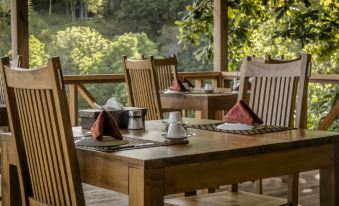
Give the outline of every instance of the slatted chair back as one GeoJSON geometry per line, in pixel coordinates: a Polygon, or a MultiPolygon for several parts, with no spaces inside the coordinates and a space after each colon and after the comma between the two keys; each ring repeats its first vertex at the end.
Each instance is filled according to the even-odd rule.
{"type": "Polygon", "coordinates": [[[83,192],[81,182],[80,172],[78,164],[67,103],[59,58],[53,58],[49,59],[48,66],[40,69],[29,69],[11,68],[8,58],[1,58],[0,66],[6,99],[10,126],[12,134],[15,138],[22,173],[18,175],[23,177],[23,183],[27,189],[25,193],[29,205],[53,205],[57,206],[66,205],[85,205],[83,192]]]}
{"type": "Polygon", "coordinates": [[[153,66],[153,57],[148,58],[150,59],[134,60],[128,59],[127,56],[124,56],[124,60],[125,76],[128,88],[129,102],[131,106],[147,108],[146,120],[162,119],[163,117],[160,99],[158,82],[156,79],[156,75],[153,66]]]}
{"type": "Polygon", "coordinates": [[[171,85],[172,85],[173,81],[177,79],[177,59],[175,55],[172,56],[172,57],[161,59],[153,59],[153,65],[155,70],[156,76],[157,82],[158,80],[159,89],[162,90],[168,89],[171,85]]]}
{"type": "Polygon", "coordinates": [[[250,94],[249,101],[249,105],[267,125],[284,126],[302,128],[306,128],[307,118],[306,114],[307,108],[307,90],[311,67],[311,56],[308,54],[304,54],[301,59],[290,62],[268,63],[256,62],[252,62],[250,57],[245,57],[241,67],[240,76],[241,76],[239,94],[238,98],[246,100],[248,95],[250,94]],[[251,86],[247,80],[252,77],[251,86]]]}

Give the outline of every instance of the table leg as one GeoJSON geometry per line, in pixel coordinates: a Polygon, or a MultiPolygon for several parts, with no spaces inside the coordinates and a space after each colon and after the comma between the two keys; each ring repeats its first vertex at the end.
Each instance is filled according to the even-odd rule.
{"type": "Polygon", "coordinates": [[[208,107],[208,105],[207,105],[203,107],[202,106],[201,113],[201,119],[216,119],[216,118],[215,114],[217,112],[213,109],[208,107]]]}
{"type": "Polygon", "coordinates": [[[339,174],[339,161],[339,155],[338,146],[336,146],[335,153],[334,163],[333,167],[324,169],[320,169],[320,205],[323,206],[338,206],[339,204],[339,174]]]}
{"type": "Polygon", "coordinates": [[[138,168],[129,168],[129,206],[164,206],[164,176],[163,169],[152,169],[146,170],[138,168]]]}
{"type": "Polygon", "coordinates": [[[288,184],[288,193],[287,198],[288,196],[288,202],[289,202],[291,206],[298,206],[298,198],[299,180],[299,173],[295,173],[295,174],[288,175],[287,186],[288,184]]]}

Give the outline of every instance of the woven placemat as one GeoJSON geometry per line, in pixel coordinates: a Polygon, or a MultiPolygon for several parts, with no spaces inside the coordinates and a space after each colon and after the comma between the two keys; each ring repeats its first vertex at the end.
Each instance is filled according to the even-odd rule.
{"type": "Polygon", "coordinates": [[[160,142],[156,141],[141,139],[139,138],[123,137],[123,140],[128,142],[128,143],[120,145],[110,146],[102,146],[98,147],[88,146],[75,146],[78,148],[91,150],[95,151],[108,152],[112,152],[126,150],[136,149],[145,148],[162,146],[167,145],[163,142],[160,142]]]}
{"type": "Polygon", "coordinates": [[[217,128],[218,125],[222,124],[222,122],[218,123],[200,124],[191,125],[188,125],[188,128],[200,129],[204,130],[215,131],[220,132],[237,134],[250,135],[266,133],[282,131],[289,130],[291,130],[295,128],[284,127],[272,126],[266,125],[262,125],[258,126],[253,129],[249,130],[222,130],[217,128]]]}

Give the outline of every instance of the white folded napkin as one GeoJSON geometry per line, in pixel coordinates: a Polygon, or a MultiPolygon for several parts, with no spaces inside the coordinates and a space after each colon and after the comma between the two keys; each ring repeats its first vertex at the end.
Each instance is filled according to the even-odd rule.
{"type": "Polygon", "coordinates": [[[167,90],[163,93],[166,94],[180,94],[183,92],[172,90],[167,90]]]}
{"type": "Polygon", "coordinates": [[[237,123],[224,123],[222,124],[217,126],[217,129],[226,130],[250,130],[254,128],[256,126],[252,125],[237,123]]]}

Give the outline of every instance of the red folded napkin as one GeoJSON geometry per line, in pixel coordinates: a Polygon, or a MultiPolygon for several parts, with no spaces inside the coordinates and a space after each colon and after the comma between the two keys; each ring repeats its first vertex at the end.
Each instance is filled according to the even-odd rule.
{"type": "Polygon", "coordinates": [[[168,88],[171,90],[177,91],[179,92],[183,91],[187,91],[187,90],[183,84],[182,83],[180,79],[176,79],[178,80],[175,80],[173,84],[168,88]]]}
{"type": "Polygon", "coordinates": [[[109,112],[108,112],[104,110],[102,111],[101,111],[91,129],[91,134],[93,139],[98,140],[102,140],[103,136],[110,136],[116,139],[120,140],[124,139],[123,138],[115,121],[109,112]]]}
{"type": "Polygon", "coordinates": [[[250,108],[246,103],[241,100],[239,100],[229,111],[224,117],[224,121],[230,123],[238,123],[252,125],[255,123],[262,124],[263,122],[250,108]]]}

